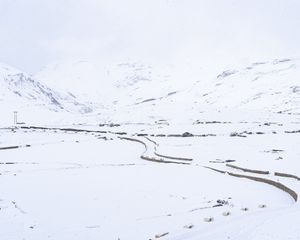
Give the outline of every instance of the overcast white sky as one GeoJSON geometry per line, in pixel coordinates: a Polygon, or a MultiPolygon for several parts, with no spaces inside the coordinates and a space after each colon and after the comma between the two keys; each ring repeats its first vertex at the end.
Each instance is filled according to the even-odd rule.
{"type": "Polygon", "coordinates": [[[278,57],[291,57],[300,56],[300,0],[294,0],[0,0],[0,61],[17,67],[32,73],[51,62],[63,59],[112,59],[120,57],[165,63],[188,60],[201,63],[207,61],[211,63],[223,61],[257,60],[278,57]]]}

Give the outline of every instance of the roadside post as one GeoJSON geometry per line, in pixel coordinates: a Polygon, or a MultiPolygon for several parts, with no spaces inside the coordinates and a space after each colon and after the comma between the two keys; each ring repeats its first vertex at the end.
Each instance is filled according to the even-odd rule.
{"type": "Polygon", "coordinates": [[[14,125],[17,125],[18,119],[17,120],[18,114],[18,112],[16,111],[14,111],[14,125]]]}

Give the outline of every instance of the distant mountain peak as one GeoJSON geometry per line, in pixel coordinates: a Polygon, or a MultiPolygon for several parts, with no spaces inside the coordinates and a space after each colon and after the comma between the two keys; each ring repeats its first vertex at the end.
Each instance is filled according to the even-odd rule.
{"type": "Polygon", "coordinates": [[[59,93],[58,91],[54,90],[32,78],[30,75],[8,65],[0,62],[0,97],[1,95],[0,103],[18,102],[21,105],[38,105],[50,110],[55,111],[80,112],[90,112],[93,110],[84,104],[80,103],[73,97],[64,93],[59,93]]]}

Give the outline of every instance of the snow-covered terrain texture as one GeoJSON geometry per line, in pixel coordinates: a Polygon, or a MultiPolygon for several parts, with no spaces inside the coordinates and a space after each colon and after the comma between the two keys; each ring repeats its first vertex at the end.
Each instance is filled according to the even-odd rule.
{"type": "Polygon", "coordinates": [[[163,239],[177,240],[202,239],[281,239],[299,239],[298,220],[300,212],[299,204],[287,193],[271,185],[219,173],[204,167],[209,167],[225,171],[268,179],[281,183],[299,193],[300,189],[299,180],[273,175],[276,171],[300,176],[298,161],[300,153],[297,147],[299,143],[299,117],[289,114],[285,120],[271,123],[265,122],[211,122],[189,125],[190,137],[174,136],[184,130],[183,126],[157,125],[76,126],[89,132],[72,130],[73,126],[60,130],[58,125],[56,129],[14,128],[0,130],[0,176],[1,180],[0,213],[0,238],[10,240],[26,239],[31,240],[40,239],[46,237],[54,240],[71,239],[163,239]],[[124,140],[126,136],[144,141],[148,145],[156,141],[156,152],[167,156],[187,157],[193,159],[190,165],[169,164],[148,161],[140,158],[145,150],[141,143],[124,140]],[[269,174],[248,173],[229,167],[228,163],[245,168],[269,171],[269,174]],[[6,147],[19,146],[12,149],[6,147]],[[195,136],[202,133],[206,135],[195,136]],[[236,132],[241,135],[231,134],[236,132]]]}
{"type": "MultiPolygon", "coordinates": [[[[299,151],[292,147],[298,145],[297,134],[280,134],[275,138],[270,134],[245,137],[217,136],[195,138],[161,137],[149,137],[159,144],[157,151],[166,155],[193,157],[192,165],[184,165],[148,162],[139,158],[144,149],[141,144],[119,139],[118,134],[106,133],[37,129],[0,129],[1,183],[0,220],[1,224],[0,233],[1,239],[13,240],[26,239],[32,240],[44,238],[59,240],[66,239],[173,239],[227,239],[284,239],[284,235],[296,240],[299,235],[296,220],[299,216],[299,204],[294,202],[293,198],[283,191],[269,185],[218,173],[202,166],[208,166],[244,174],[225,166],[225,160],[236,160],[232,164],[272,171],[279,169],[295,174],[300,173],[296,168],[299,151]],[[281,222],[280,231],[271,227],[281,222]],[[4,149],[10,146],[20,146],[15,149],[4,149]],[[287,162],[290,167],[280,168],[287,162]],[[240,146],[240,151],[236,151],[236,146],[240,146]]],[[[276,180],[299,192],[299,182],[294,179],[275,177],[271,174],[262,177],[276,180]]],[[[118,130],[105,127],[112,132],[129,132],[128,126],[120,126],[118,130]]],[[[99,131],[99,127],[85,127],[99,131]]],[[[255,129],[255,124],[247,124],[251,128],[255,129]]]]}
{"type": "Polygon", "coordinates": [[[237,108],[284,113],[300,113],[300,86],[299,82],[300,74],[300,59],[287,59],[277,59],[272,61],[262,62],[256,62],[248,66],[224,71],[217,76],[213,82],[213,86],[211,86],[211,90],[201,94],[195,99],[199,99],[203,103],[224,108],[237,108]]]}
{"type": "MultiPolygon", "coordinates": [[[[123,109],[124,119],[129,118],[131,112],[138,112],[140,116],[144,116],[143,112],[145,112],[155,120],[166,119],[170,121],[191,122],[196,118],[200,118],[204,115],[208,116],[212,116],[217,112],[230,112],[238,118],[246,113],[248,115],[254,112],[263,114],[270,113],[300,114],[300,94],[299,89],[300,67],[300,63],[299,59],[281,59],[264,62],[258,62],[248,65],[219,72],[214,71],[209,73],[204,70],[199,70],[198,74],[199,80],[194,80],[183,90],[177,91],[172,95],[167,98],[157,99],[155,101],[142,103],[142,107],[138,105],[132,106],[130,110],[123,109]]],[[[259,114],[254,115],[259,117],[259,114]]]]}
{"type": "Polygon", "coordinates": [[[37,116],[38,111],[42,115],[48,112],[59,112],[82,113],[87,113],[91,111],[90,107],[77,101],[75,97],[69,94],[60,93],[35,80],[27,74],[19,70],[2,63],[0,63],[0,95],[1,117],[3,122],[4,118],[7,117],[11,120],[11,115],[13,111],[19,111],[23,117],[25,114],[29,115],[35,112],[34,116],[37,116]]]}
{"type": "MultiPolygon", "coordinates": [[[[185,89],[190,84],[186,81],[181,81],[183,74],[179,69],[171,65],[164,67],[143,63],[136,61],[124,60],[122,61],[110,63],[98,61],[72,61],[60,62],[47,66],[35,75],[35,78],[51,86],[59,88],[65,91],[70,91],[85,101],[94,101],[110,107],[119,106],[124,106],[136,104],[140,104],[157,100],[167,97],[176,93],[176,91],[185,89]]],[[[187,77],[191,78],[191,72],[187,77]]]]}
{"type": "Polygon", "coordinates": [[[86,61],[63,62],[51,65],[37,73],[34,77],[45,83],[66,92],[71,92],[80,100],[97,102],[102,106],[96,109],[99,120],[117,122],[121,121],[128,122],[153,122],[166,119],[179,122],[191,122],[204,112],[213,111],[238,111],[251,112],[252,110],[261,112],[299,114],[300,93],[298,80],[300,76],[300,59],[290,59],[286,58],[254,63],[220,71],[217,67],[205,66],[171,65],[163,68],[158,66],[131,61],[125,61],[118,63],[106,63],[86,61]]]}
{"type": "MultiPolygon", "coordinates": [[[[282,59],[256,63],[223,71],[206,72],[201,69],[192,72],[190,79],[187,74],[189,68],[160,68],[138,63],[106,64],[84,62],[66,63],[47,69],[33,77],[50,86],[81,102],[89,101],[95,112],[90,114],[72,114],[37,96],[37,103],[43,102],[32,116],[28,116],[26,124],[10,128],[6,122],[0,130],[0,180],[0,239],[15,240],[36,240],[46,238],[55,240],[72,239],[145,240],[154,239],[185,240],[246,239],[272,240],[299,239],[300,232],[297,221],[300,217],[299,196],[300,191],[299,146],[300,127],[298,82],[299,76],[299,59],[282,59]],[[52,110],[53,115],[41,114],[47,119],[37,119],[44,108],[52,110]],[[186,76],[187,82],[182,81],[186,76]]],[[[8,110],[12,109],[11,99],[23,99],[33,104],[24,91],[24,98],[13,92],[8,87],[3,90],[3,105],[7,103],[8,110]]],[[[25,105],[21,120],[31,106],[25,105]]],[[[24,85],[30,89],[38,83],[31,79],[32,85],[24,85]]],[[[23,102],[18,101],[15,106],[23,106],[23,102]]]]}

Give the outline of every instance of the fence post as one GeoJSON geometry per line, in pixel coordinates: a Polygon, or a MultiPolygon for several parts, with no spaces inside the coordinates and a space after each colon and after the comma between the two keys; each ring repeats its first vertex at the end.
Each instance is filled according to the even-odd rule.
{"type": "Polygon", "coordinates": [[[18,112],[16,111],[14,111],[14,125],[16,125],[18,121],[17,118],[17,116],[18,112]]]}

